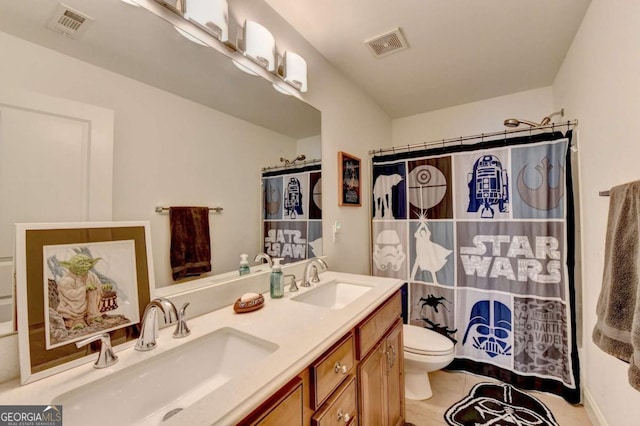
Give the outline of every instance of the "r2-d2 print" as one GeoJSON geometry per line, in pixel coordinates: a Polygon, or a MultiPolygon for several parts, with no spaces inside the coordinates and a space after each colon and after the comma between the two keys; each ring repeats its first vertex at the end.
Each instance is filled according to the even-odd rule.
{"type": "Polygon", "coordinates": [[[462,343],[465,345],[469,338],[474,349],[485,352],[492,358],[500,355],[511,356],[512,352],[511,340],[512,324],[511,310],[501,302],[497,301],[482,300],[475,303],[472,307],[468,323],[462,343]]]}
{"type": "Polygon", "coordinates": [[[285,207],[285,216],[289,216],[290,219],[295,219],[298,214],[303,214],[302,201],[302,195],[300,182],[296,177],[291,177],[286,187],[285,192],[284,209],[285,207]]]}

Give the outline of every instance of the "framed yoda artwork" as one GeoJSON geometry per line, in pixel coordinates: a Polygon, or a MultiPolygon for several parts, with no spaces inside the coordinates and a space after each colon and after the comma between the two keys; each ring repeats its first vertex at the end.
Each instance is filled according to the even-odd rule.
{"type": "Polygon", "coordinates": [[[98,345],[93,345],[77,349],[75,342],[97,334],[110,333],[113,348],[137,338],[142,314],[152,295],[153,273],[148,222],[102,222],[98,223],[49,223],[16,225],[16,284],[21,376],[22,384],[27,383],[93,360],[97,355],[98,345]]]}

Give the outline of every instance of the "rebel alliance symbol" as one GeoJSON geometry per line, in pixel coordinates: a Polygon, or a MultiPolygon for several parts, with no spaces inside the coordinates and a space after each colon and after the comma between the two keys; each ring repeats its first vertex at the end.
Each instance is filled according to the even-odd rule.
{"type": "Polygon", "coordinates": [[[550,164],[549,158],[546,155],[535,167],[542,179],[541,185],[534,189],[530,188],[525,182],[524,176],[527,166],[526,164],[518,174],[517,185],[519,193],[524,202],[531,207],[541,210],[550,210],[558,207],[564,194],[565,181],[564,176],[564,169],[559,167],[560,170],[558,179],[558,183],[556,187],[551,187],[549,181],[549,177],[554,166],[550,164]]]}

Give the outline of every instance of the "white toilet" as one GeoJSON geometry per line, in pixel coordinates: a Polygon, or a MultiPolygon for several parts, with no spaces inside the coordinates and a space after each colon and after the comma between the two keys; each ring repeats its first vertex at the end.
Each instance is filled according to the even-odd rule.
{"type": "Polygon", "coordinates": [[[436,371],[443,368],[454,360],[454,344],[450,339],[434,331],[422,327],[404,324],[403,328],[405,385],[405,398],[412,400],[423,400],[432,397],[432,392],[428,372],[436,371]]]}

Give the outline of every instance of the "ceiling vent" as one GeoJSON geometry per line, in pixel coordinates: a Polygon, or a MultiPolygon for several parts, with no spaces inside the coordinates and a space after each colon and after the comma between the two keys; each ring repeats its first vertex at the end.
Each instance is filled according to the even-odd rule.
{"type": "Polygon", "coordinates": [[[72,38],[78,38],[94,20],[90,17],[61,3],[57,5],[57,6],[47,26],[50,29],[72,38]]]}
{"type": "Polygon", "coordinates": [[[375,58],[380,58],[386,56],[394,52],[400,51],[408,48],[407,43],[399,28],[396,29],[365,41],[364,43],[368,46],[375,58]]]}

